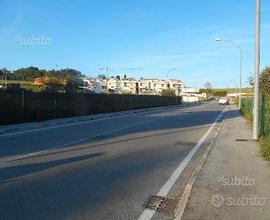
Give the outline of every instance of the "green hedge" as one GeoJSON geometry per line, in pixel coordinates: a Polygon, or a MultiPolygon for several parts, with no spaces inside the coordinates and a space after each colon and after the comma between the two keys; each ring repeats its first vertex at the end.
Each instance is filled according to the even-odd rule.
{"type": "Polygon", "coordinates": [[[76,94],[56,93],[58,94],[50,93],[13,92],[6,92],[2,91],[0,94],[0,124],[4,124],[34,121],[38,121],[56,118],[79,116],[100,113],[111,112],[134,109],[147,108],[152,107],[173,105],[181,103],[181,97],[150,96],[128,95],[95,94],[84,94],[82,93],[76,94]]]}
{"type": "MultiPolygon", "coordinates": [[[[270,134],[270,97],[265,95],[261,95],[260,97],[259,104],[259,119],[260,135],[263,136],[269,136],[270,134]]],[[[253,100],[254,99],[250,97],[248,98],[242,98],[241,105],[241,110],[244,116],[250,120],[251,122],[252,120],[253,100]]]]}
{"type": "MultiPolygon", "coordinates": [[[[259,108],[259,122],[260,134],[261,152],[263,156],[266,160],[270,161],[270,97],[268,96],[262,95],[261,97],[260,95],[259,108]]],[[[244,116],[249,120],[252,121],[253,98],[243,98],[241,104],[241,111],[244,116]]]]}

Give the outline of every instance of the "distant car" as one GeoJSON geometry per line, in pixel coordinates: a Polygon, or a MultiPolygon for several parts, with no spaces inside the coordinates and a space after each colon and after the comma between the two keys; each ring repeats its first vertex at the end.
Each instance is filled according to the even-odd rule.
{"type": "Polygon", "coordinates": [[[219,100],[219,104],[222,105],[228,105],[229,103],[229,99],[226,97],[221,97],[219,100]]]}

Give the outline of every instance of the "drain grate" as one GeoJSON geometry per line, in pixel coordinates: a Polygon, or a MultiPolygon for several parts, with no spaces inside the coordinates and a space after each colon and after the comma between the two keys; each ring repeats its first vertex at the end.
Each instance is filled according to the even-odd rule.
{"type": "Polygon", "coordinates": [[[160,213],[169,214],[174,214],[174,211],[178,203],[178,200],[177,199],[167,198],[164,200],[163,201],[158,209],[158,210],[160,213]]]}
{"type": "Polygon", "coordinates": [[[237,142],[245,142],[249,140],[247,139],[243,139],[239,138],[241,139],[236,139],[237,142]]]}
{"type": "Polygon", "coordinates": [[[163,202],[164,198],[160,196],[157,196],[151,195],[148,199],[144,205],[146,209],[147,208],[157,210],[161,203],[163,202]]]}
{"type": "Polygon", "coordinates": [[[164,214],[170,215],[174,214],[174,211],[178,203],[178,200],[173,198],[168,198],[160,196],[151,195],[148,199],[144,205],[145,208],[152,209],[164,214]]]}

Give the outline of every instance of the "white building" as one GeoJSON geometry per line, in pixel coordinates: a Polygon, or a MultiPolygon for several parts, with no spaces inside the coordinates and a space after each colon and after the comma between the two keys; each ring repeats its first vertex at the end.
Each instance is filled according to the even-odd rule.
{"type": "Polygon", "coordinates": [[[184,87],[183,87],[181,92],[181,96],[197,96],[195,95],[199,94],[199,90],[198,88],[184,87]]]}
{"type": "Polygon", "coordinates": [[[126,94],[137,94],[137,80],[133,78],[129,77],[128,78],[125,74],[124,78],[121,78],[121,93],[126,94]]]}
{"type": "Polygon", "coordinates": [[[167,80],[163,80],[155,78],[144,79],[144,78],[137,80],[134,78],[125,76],[123,77],[112,77],[108,79],[104,78],[95,78],[93,83],[92,81],[89,82],[90,86],[95,93],[100,93],[123,94],[129,94],[152,95],[161,95],[162,90],[171,89],[175,90],[177,96],[183,94],[184,85],[182,81],[174,79],[167,80]]]}
{"type": "Polygon", "coordinates": [[[168,84],[165,80],[155,79],[141,79],[139,80],[138,81],[138,88],[139,94],[146,95],[161,95],[162,90],[168,88],[168,84]]]}
{"type": "Polygon", "coordinates": [[[170,79],[169,81],[168,79],[168,84],[170,89],[174,89],[176,93],[176,96],[180,96],[180,93],[181,95],[183,88],[184,90],[184,85],[182,81],[180,80],[174,79],[170,79]]]}
{"type": "Polygon", "coordinates": [[[112,77],[109,80],[108,78],[107,85],[107,89],[108,93],[115,94],[121,94],[122,92],[122,82],[120,77],[118,78],[117,76],[116,78],[112,77]]]}

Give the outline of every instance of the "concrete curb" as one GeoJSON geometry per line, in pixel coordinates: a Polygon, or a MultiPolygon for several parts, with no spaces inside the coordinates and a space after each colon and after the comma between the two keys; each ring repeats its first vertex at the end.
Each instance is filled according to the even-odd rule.
{"type": "Polygon", "coordinates": [[[132,110],[124,111],[109,113],[105,113],[93,115],[74,117],[69,118],[55,119],[46,121],[38,122],[33,122],[16,124],[8,125],[4,125],[0,127],[0,137],[2,136],[11,135],[14,133],[18,133],[22,131],[29,131],[37,129],[49,128],[65,126],[71,126],[74,124],[82,123],[86,123],[113,118],[130,116],[131,115],[135,115],[139,114],[155,112],[164,111],[172,109],[181,108],[192,106],[194,105],[190,104],[181,104],[179,105],[168,106],[160,107],[156,107],[144,109],[136,109],[132,110]]]}
{"type": "MultiPolygon", "coordinates": [[[[218,128],[215,133],[213,140],[211,141],[209,145],[206,149],[200,160],[192,174],[187,183],[183,192],[179,203],[175,211],[175,215],[174,219],[177,220],[181,220],[183,215],[193,186],[200,172],[203,167],[211,149],[216,140],[221,129],[224,121],[224,113],[222,119],[222,120],[218,127],[218,128]]],[[[225,113],[227,109],[227,107],[224,112],[225,113]]]]}

